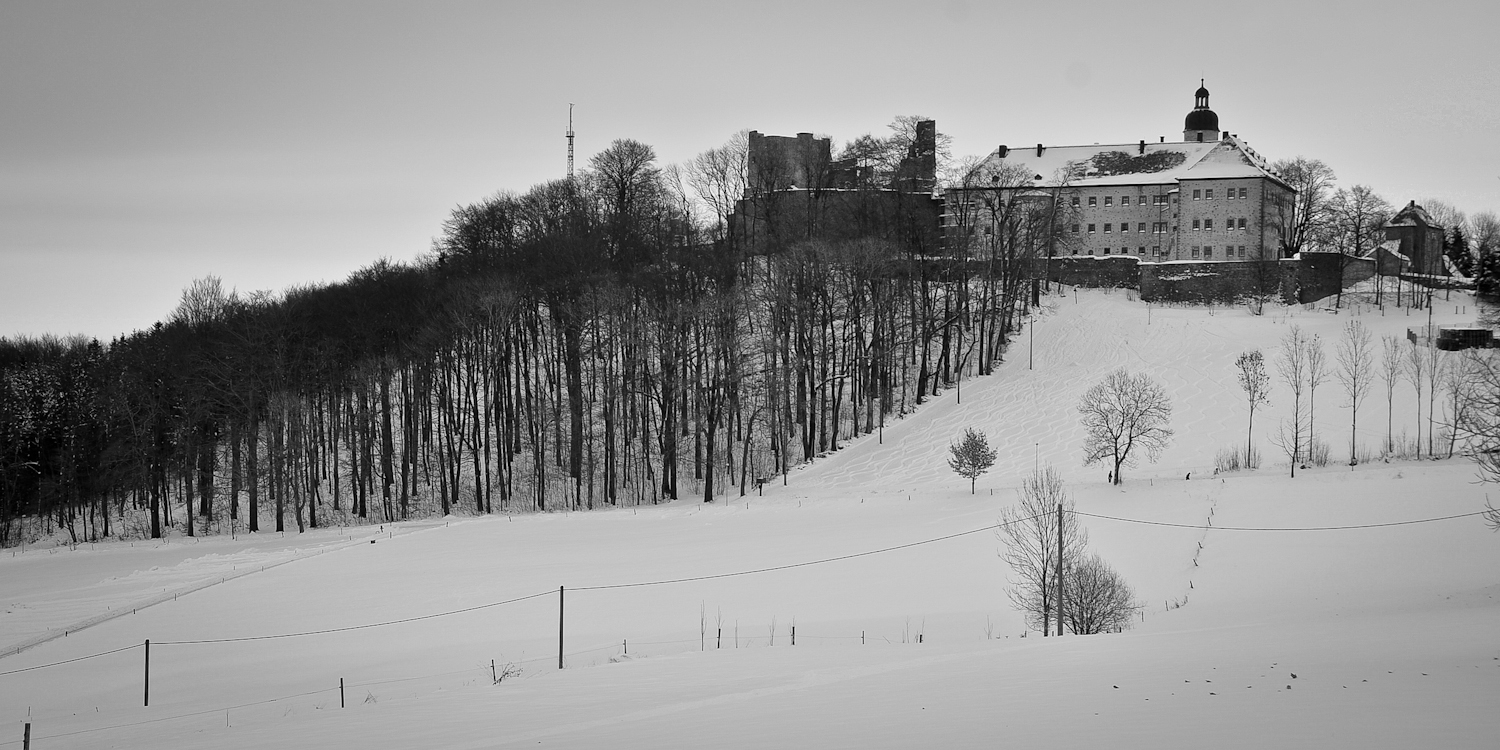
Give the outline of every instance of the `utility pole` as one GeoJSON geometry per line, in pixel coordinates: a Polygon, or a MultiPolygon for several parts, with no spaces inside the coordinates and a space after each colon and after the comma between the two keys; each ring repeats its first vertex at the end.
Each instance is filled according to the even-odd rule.
{"type": "Polygon", "coordinates": [[[1056,573],[1057,587],[1057,601],[1056,605],[1057,619],[1057,636],[1063,635],[1064,611],[1063,599],[1064,591],[1063,573],[1064,569],[1063,526],[1063,506],[1060,502],[1057,507],[1057,569],[1056,573]]]}
{"type": "Polygon", "coordinates": [[[567,179],[571,182],[574,177],[574,134],[572,119],[573,103],[569,104],[569,123],[566,135],[568,143],[567,158],[567,179]]]}

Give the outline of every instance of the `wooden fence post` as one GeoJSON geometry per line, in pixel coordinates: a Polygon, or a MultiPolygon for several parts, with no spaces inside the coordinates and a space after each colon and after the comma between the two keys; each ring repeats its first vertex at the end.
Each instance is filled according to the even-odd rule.
{"type": "Polygon", "coordinates": [[[340,689],[340,705],[341,709],[345,708],[345,683],[344,678],[341,677],[340,680],[339,691],[340,689]]]}
{"type": "Polygon", "coordinates": [[[143,691],[143,707],[149,707],[149,703],[150,685],[149,681],[150,675],[150,642],[147,638],[144,643],[144,668],[143,691]]]}

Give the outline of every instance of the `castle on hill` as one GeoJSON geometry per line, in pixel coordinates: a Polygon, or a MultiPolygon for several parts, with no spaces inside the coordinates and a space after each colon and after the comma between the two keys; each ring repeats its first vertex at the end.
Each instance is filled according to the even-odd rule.
{"type": "Polygon", "coordinates": [[[980,233],[986,229],[971,222],[965,227],[956,226],[976,202],[993,202],[999,193],[1027,191],[1061,201],[1068,210],[1059,212],[1062,233],[1051,253],[1058,256],[1131,256],[1151,262],[1182,260],[1215,261],[1264,260],[1279,258],[1283,227],[1290,222],[1296,191],[1273,172],[1267,161],[1236,136],[1220,130],[1218,115],[1209,106],[1209,90],[1201,86],[1195,93],[1195,106],[1185,117],[1182,141],[1078,146],[997,147],[962,184],[944,190],[947,237],[959,232],[980,233]]]}

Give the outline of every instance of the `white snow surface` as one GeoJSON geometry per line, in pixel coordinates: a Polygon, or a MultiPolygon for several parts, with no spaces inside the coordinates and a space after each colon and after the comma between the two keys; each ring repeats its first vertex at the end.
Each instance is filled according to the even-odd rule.
{"type": "MultiPolygon", "coordinates": [[[[1346,464],[1350,416],[1335,380],[1318,389],[1317,420],[1335,463],[1290,477],[1267,436],[1289,407],[1281,383],[1256,419],[1255,439],[1269,464],[1260,470],[1213,476],[1215,451],[1244,443],[1246,412],[1232,362],[1243,349],[1273,350],[1290,323],[1322,335],[1331,361],[1340,326],[1354,313],[1380,337],[1428,322],[1398,311],[1279,308],[1261,317],[1236,308],[1149,308],[1124,294],[1084,290],[1052,298],[1036,323],[1033,356],[1024,330],[996,375],[966,381],[875,435],[858,439],[752,497],[578,513],[453,519],[283,535],[9,551],[0,561],[0,654],[0,674],[127,647],[126,651],[0,677],[0,747],[19,747],[25,721],[32,724],[33,748],[664,748],[862,748],[1058,746],[1263,748],[1496,748],[1500,734],[1500,538],[1475,517],[1386,527],[1315,531],[1242,531],[1225,529],[1369,525],[1476,512],[1490,491],[1466,459],[1346,464]],[[1146,610],[1125,634],[1041,639],[1008,604],[998,540],[990,530],[843,560],[740,576],[600,590],[585,587],[688,578],[783,566],[935,539],[991,526],[1033,464],[1062,471],[1081,513],[1210,528],[1176,528],[1083,517],[1093,547],[1134,586],[1146,610]],[[1076,401],[1084,390],[1119,365],[1157,377],[1173,397],[1175,441],[1158,462],[1127,471],[1123,487],[1106,485],[1106,467],[1083,467],[1076,401]],[[968,426],[985,430],[1000,457],[975,494],[944,463],[947,446],[968,426]],[[414,618],[532,595],[525,601],[403,623],[296,637],[174,646],[170,642],[290,634],[414,618]],[[559,586],[565,586],[566,669],[557,669],[559,586]],[[142,707],[144,640],[151,639],[150,707],[142,707]],[[490,660],[520,672],[492,685],[490,660]]],[[[1373,451],[1383,439],[1387,404],[1379,384],[1360,412],[1360,443],[1373,451]]],[[[1434,324],[1472,324],[1474,303],[1459,295],[1436,304],[1434,324]]],[[[1392,416],[1397,432],[1416,430],[1415,397],[1402,383],[1392,416]]]]}

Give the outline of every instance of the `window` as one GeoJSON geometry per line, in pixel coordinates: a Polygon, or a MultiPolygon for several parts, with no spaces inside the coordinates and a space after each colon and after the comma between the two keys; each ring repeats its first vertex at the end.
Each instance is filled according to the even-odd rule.
{"type": "Polygon", "coordinates": [[[1200,220],[1195,218],[1192,222],[1192,230],[1196,231],[1200,230],[1200,220]]]}
{"type": "Polygon", "coordinates": [[[1247,188],[1242,187],[1238,189],[1238,197],[1241,199],[1247,199],[1247,188]]]}
{"type": "Polygon", "coordinates": [[[1071,205],[1074,207],[1078,207],[1080,204],[1080,198],[1077,196],[1073,196],[1071,199],[1071,205]]]}
{"type": "Polygon", "coordinates": [[[1121,196],[1121,206],[1127,206],[1131,205],[1131,200],[1130,196],[1121,196]]]}
{"type": "Polygon", "coordinates": [[[1101,254],[1107,256],[1110,254],[1110,248],[1106,247],[1102,249],[1101,254]]]}
{"type": "Polygon", "coordinates": [[[1161,256],[1161,251],[1160,246],[1152,246],[1152,256],[1161,256]]]}
{"type": "Polygon", "coordinates": [[[1209,218],[1204,220],[1204,231],[1213,231],[1213,219],[1209,218]]]}
{"type": "Polygon", "coordinates": [[[1200,254],[1200,250],[1199,246],[1193,246],[1191,249],[1191,257],[1197,259],[1200,254]]]}
{"type": "Polygon", "coordinates": [[[1246,219],[1241,217],[1238,221],[1238,228],[1241,232],[1246,230],[1246,219]]]}
{"type": "Polygon", "coordinates": [[[1137,228],[1138,233],[1146,233],[1146,222],[1139,222],[1138,225],[1138,230],[1137,228]]]}
{"type": "Polygon", "coordinates": [[[1214,200],[1214,189],[1206,189],[1205,194],[1205,200],[1214,200]]]}
{"type": "Polygon", "coordinates": [[[1238,257],[1242,258],[1246,257],[1246,246],[1238,246],[1238,257]]]}
{"type": "Polygon", "coordinates": [[[1104,206],[1108,207],[1113,205],[1113,196],[1104,196],[1104,206]]]}
{"type": "Polygon", "coordinates": [[[1092,196],[1088,198],[1088,206],[1093,207],[1097,206],[1097,198],[1092,196]]]}
{"type": "Polygon", "coordinates": [[[1080,232],[1080,225],[1075,223],[1071,225],[1071,232],[1076,234],[1080,232]]]}
{"type": "Polygon", "coordinates": [[[1235,189],[1230,188],[1226,190],[1226,199],[1231,200],[1235,199],[1235,189]]]}
{"type": "Polygon", "coordinates": [[[1200,200],[1202,191],[1197,189],[1193,190],[1193,200],[1200,200]]]}
{"type": "Polygon", "coordinates": [[[1096,225],[1092,223],[1087,225],[1087,230],[1089,234],[1095,233],[1096,229],[1096,225]]]}
{"type": "Polygon", "coordinates": [[[1078,254],[1078,250],[1076,247],[1072,249],[1071,254],[1076,256],[1078,254]]]}
{"type": "Polygon", "coordinates": [[[1143,257],[1146,253],[1146,248],[1143,246],[1139,247],[1138,248],[1138,255],[1143,257]]]}
{"type": "Polygon", "coordinates": [[[1103,233],[1111,233],[1112,229],[1112,223],[1105,223],[1103,226],[1103,233]]]}
{"type": "Polygon", "coordinates": [[[1204,246],[1204,253],[1203,258],[1207,259],[1211,258],[1213,253],[1213,246],[1204,246]]]}

